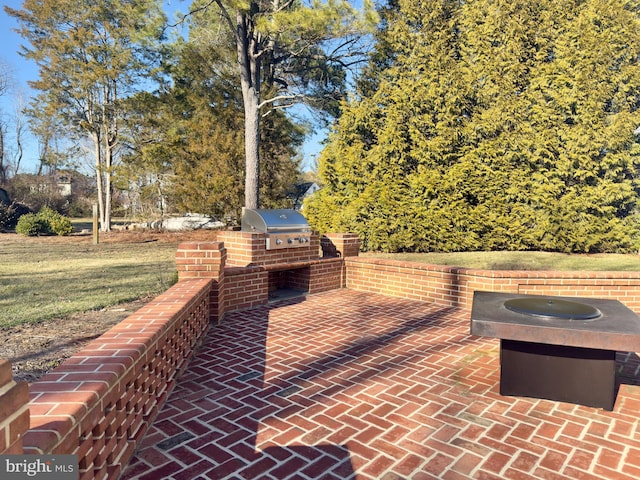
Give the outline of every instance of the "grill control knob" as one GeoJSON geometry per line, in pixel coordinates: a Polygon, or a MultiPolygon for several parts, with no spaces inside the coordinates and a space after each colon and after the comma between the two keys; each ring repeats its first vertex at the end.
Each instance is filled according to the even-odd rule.
{"type": "Polygon", "coordinates": [[[282,240],[279,238],[277,238],[275,243],[277,244],[275,245],[279,245],[282,244],[282,240]]]}
{"type": "Polygon", "coordinates": [[[287,240],[289,244],[292,244],[293,243],[293,239],[291,238],[290,238],[287,240]]]}

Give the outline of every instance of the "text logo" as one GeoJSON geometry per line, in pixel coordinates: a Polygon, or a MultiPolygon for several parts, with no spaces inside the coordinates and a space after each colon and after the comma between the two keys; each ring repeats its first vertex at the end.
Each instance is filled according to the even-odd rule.
{"type": "Polygon", "coordinates": [[[31,479],[62,480],[78,480],[78,457],[75,455],[0,455],[0,479],[5,480],[27,480],[31,479]]]}

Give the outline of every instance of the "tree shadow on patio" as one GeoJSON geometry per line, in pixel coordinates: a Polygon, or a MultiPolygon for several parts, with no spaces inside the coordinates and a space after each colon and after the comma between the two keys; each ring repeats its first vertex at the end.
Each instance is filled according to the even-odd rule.
{"type": "MultiPolygon", "coordinates": [[[[419,398],[411,377],[422,372],[412,364],[428,355],[436,359],[448,348],[460,349],[470,342],[468,332],[444,335],[437,328],[457,310],[382,296],[349,292],[343,298],[332,292],[329,305],[323,304],[323,295],[286,300],[246,311],[229,314],[222,323],[213,327],[146,437],[122,478],[145,478],[145,474],[176,478],[277,479],[301,478],[354,480],[356,471],[372,469],[371,478],[396,465],[410,452],[390,450],[382,454],[369,446],[370,437],[387,430],[391,436],[396,424],[381,417],[407,400],[395,401],[394,395],[419,398]]],[[[456,367],[443,362],[442,369],[452,372],[456,367]]],[[[448,402],[434,394],[434,401],[448,402]]]]}

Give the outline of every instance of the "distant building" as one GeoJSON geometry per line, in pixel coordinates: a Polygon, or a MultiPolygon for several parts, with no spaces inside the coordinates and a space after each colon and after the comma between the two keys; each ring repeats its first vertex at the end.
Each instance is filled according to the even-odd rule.
{"type": "Polygon", "coordinates": [[[29,181],[29,188],[32,193],[46,193],[54,191],[63,197],[69,197],[76,192],[74,192],[74,178],[82,177],[82,175],[76,172],[70,171],[59,171],[52,174],[42,176],[32,175],[29,181]]]}
{"type": "Polygon", "coordinates": [[[320,189],[318,184],[314,182],[306,182],[295,185],[293,191],[286,196],[292,201],[294,209],[298,210],[302,209],[303,203],[305,198],[311,195],[320,189]]]}
{"type": "Polygon", "coordinates": [[[72,181],[70,177],[64,174],[59,174],[57,180],[57,184],[58,190],[61,195],[65,197],[71,196],[73,192],[72,189],[72,181]]]}

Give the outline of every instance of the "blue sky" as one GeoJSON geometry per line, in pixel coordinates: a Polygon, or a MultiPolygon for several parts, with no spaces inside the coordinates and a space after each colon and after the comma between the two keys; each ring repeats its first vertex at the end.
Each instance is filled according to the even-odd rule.
{"type": "MultiPolygon", "coordinates": [[[[8,69],[10,84],[10,89],[8,93],[0,98],[0,112],[5,120],[10,122],[7,134],[9,143],[14,138],[12,117],[18,103],[17,99],[22,96],[25,106],[29,101],[30,92],[27,81],[37,79],[37,68],[33,62],[28,62],[17,53],[22,43],[22,39],[13,29],[18,27],[13,18],[6,14],[4,6],[19,9],[22,5],[21,0],[5,0],[0,11],[0,30],[2,34],[0,40],[0,60],[8,69]]],[[[26,145],[21,172],[33,171],[37,163],[37,145],[35,141],[29,134],[24,139],[26,145]]]]}
{"type": "MultiPolygon", "coordinates": [[[[38,78],[38,71],[34,62],[26,60],[17,53],[24,42],[21,36],[12,30],[18,27],[16,21],[4,12],[4,5],[16,9],[22,8],[22,0],[5,0],[1,3],[0,16],[0,62],[8,67],[11,84],[11,89],[7,94],[0,97],[0,114],[9,124],[7,135],[7,144],[10,149],[14,144],[14,130],[12,117],[18,103],[17,99],[22,97],[22,103],[26,106],[30,101],[31,92],[27,82],[38,78]]],[[[28,132],[23,136],[24,152],[19,173],[33,173],[37,167],[38,150],[36,141],[28,132]]],[[[310,136],[303,147],[304,169],[309,169],[321,148],[320,143],[326,135],[326,131],[322,131],[314,135],[310,136]]],[[[185,9],[187,2],[179,0],[169,0],[164,2],[168,11],[185,9]]]]}
{"type": "Polygon", "coordinates": [[[13,18],[6,14],[4,10],[5,6],[16,9],[22,8],[22,0],[5,0],[2,4],[2,9],[0,12],[0,30],[2,34],[0,54],[0,59],[9,66],[10,72],[14,78],[13,80],[18,82],[17,86],[27,88],[26,81],[37,79],[37,70],[35,66],[32,62],[28,62],[17,53],[22,42],[22,38],[13,29],[17,28],[17,24],[13,18]]]}

